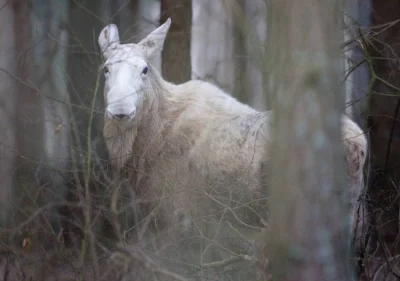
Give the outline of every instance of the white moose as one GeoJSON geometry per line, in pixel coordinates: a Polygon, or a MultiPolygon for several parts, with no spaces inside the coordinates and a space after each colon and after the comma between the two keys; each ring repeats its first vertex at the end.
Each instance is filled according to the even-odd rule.
{"type": "MultiPolygon", "coordinates": [[[[133,187],[140,192],[141,196],[154,201],[154,205],[145,207],[149,210],[160,207],[159,202],[160,198],[170,198],[165,208],[161,208],[159,214],[164,217],[184,208],[189,208],[202,200],[216,201],[207,195],[221,190],[221,194],[236,194],[236,200],[243,197],[243,193],[251,197],[262,193],[261,181],[263,166],[269,159],[269,148],[271,133],[270,126],[271,112],[260,112],[240,102],[217,87],[205,81],[195,80],[178,85],[165,81],[151,64],[152,58],[161,51],[171,23],[170,18],[137,44],[120,44],[119,33],[116,25],[110,24],[101,31],[98,40],[105,61],[103,66],[105,77],[104,97],[106,106],[105,115],[104,135],[113,165],[117,169],[129,167],[133,187]],[[200,183],[207,186],[208,191],[193,190],[200,183]],[[168,190],[171,196],[165,195],[168,190]]],[[[363,132],[352,120],[342,115],[342,136],[347,158],[349,181],[349,202],[354,205],[362,190],[363,184],[363,168],[366,157],[367,142],[363,132]]]]}

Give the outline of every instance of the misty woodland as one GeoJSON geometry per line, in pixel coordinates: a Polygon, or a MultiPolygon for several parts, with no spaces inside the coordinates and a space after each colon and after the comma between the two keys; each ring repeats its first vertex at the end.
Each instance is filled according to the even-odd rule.
{"type": "Polygon", "coordinates": [[[400,91],[397,80],[400,52],[396,30],[400,28],[400,10],[392,0],[380,1],[260,0],[130,0],[34,1],[0,0],[0,186],[0,281],[166,280],[395,281],[400,275],[398,245],[399,237],[398,150],[400,91]]]}

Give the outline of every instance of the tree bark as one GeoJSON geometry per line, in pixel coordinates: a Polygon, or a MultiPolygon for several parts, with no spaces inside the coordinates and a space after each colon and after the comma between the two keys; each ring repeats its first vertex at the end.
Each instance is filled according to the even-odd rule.
{"type": "Polygon", "coordinates": [[[110,20],[111,13],[108,1],[88,0],[85,1],[72,1],[69,6],[69,41],[71,46],[68,53],[67,69],[69,77],[68,90],[72,106],[71,118],[73,119],[71,126],[71,132],[74,147],[73,151],[78,152],[76,156],[85,159],[87,151],[88,137],[96,148],[92,151],[102,158],[107,158],[107,153],[105,149],[105,145],[95,145],[103,143],[103,138],[102,133],[104,101],[101,87],[98,88],[93,115],[91,135],[87,136],[92,100],[95,94],[97,76],[102,74],[98,72],[98,66],[103,62],[98,52],[97,39],[99,33],[110,20]]]}
{"type": "Polygon", "coordinates": [[[18,93],[17,97],[17,101],[20,111],[18,115],[18,141],[19,153],[21,157],[18,169],[18,178],[22,185],[28,185],[32,188],[35,183],[29,178],[38,166],[37,164],[43,159],[44,149],[44,126],[43,93],[41,90],[41,85],[47,78],[47,74],[40,66],[38,70],[36,63],[41,62],[44,57],[43,49],[36,44],[44,39],[45,35],[41,31],[40,26],[49,20],[49,15],[45,13],[37,15],[42,21],[36,25],[32,25],[31,17],[35,17],[32,8],[27,1],[18,0],[13,2],[15,14],[16,44],[16,54],[18,55],[17,72],[18,81],[17,88],[18,93]],[[38,60],[34,61],[34,56],[37,56],[38,60]],[[33,37],[38,33],[42,36],[33,37]]]}
{"type": "Polygon", "coordinates": [[[260,36],[260,30],[265,21],[266,3],[258,0],[253,0],[251,3],[244,0],[226,0],[224,1],[231,18],[231,24],[233,31],[234,53],[234,89],[233,94],[238,100],[259,110],[266,110],[261,84],[262,85],[261,74],[263,63],[259,61],[262,56],[261,47],[262,43],[260,42],[265,40],[264,36],[260,36]]]}
{"type": "MultiPolygon", "coordinates": [[[[68,45],[67,21],[68,17],[68,2],[58,2],[46,0],[32,2],[31,21],[33,27],[32,34],[32,42],[34,42],[33,57],[35,68],[32,79],[39,90],[41,99],[37,98],[36,103],[37,110],[41,113],[40,123],[41,127],[36,130],[36,135],[40,134],[41,148],[39,154],[42,162],[36,170],[41,182],[35,183],[40,186],[45,184],[49,187],[41,189],[41,199],[45,204],[65,202],[67,194],[66,182],[69,156],[69,125],[68,106],[69,100],[67,90],[68,79],[65,71],[67,60],[66,50],[68,45]]],[[[59,233],[61,229],[59,213],[56,208],[52,208],[47,214],[55,233],[59,233]]]]}
{"type": "Polygon", "coordinates": [[[354,41],[350,45],[345,48],[345,58],[347,75],[346,84],[346,98],[345,102],[346,106],[346,114],[354,120],[361,128],[365,130],[366,122],[365,109],[366,111],[366,94],[368,90],[370,78],[370,71],[367,63],[360,64],[365,58],[364,52],[357,40],[359,28],[364,29],[370,27],[371,11],[371,0],[365,0],[363,1],[345,1],[345,8],[344,21],[346,25],[345,34],[345,42],[354,41]]]}
{"type": "Polygon", "coordinates": [[[16,57],[14,35],[15,37],[14,14],[13,7],[9,1],[5,0],[0,0],[0,7],[3,7],[0,11],[0,133],[0,190],[0,227],[10,226],[12,219],[12,208],[13,204],[12,199],[15,182],[16,151],[17,147],[15,113],[16,115],[16,80],[10,75],[15,75],[15,61],[16,57]]]}
{"type": "Polygon", "coordinates": [[[341,79],[342,63],[339,44],[343,38],[338,25],[340,16],[340,1],[302,0],[304,1],[276,0],[272,2],[272,17],[269,35],[270,45],[269,56],[276,58],[274,81],[276,85],[273,134],[275,138],[271,155],[270,222],[269,246],[266,251],[270,259],[273,280],[285,281],[290,280],[302,281],[323,280],[353,280],[353,273],[349,254],[348,215],[344,198],[346,194],[346,176],[343,164],[344,154],[341,141],[340,120],[340,111],[343,106],[343,90],[340,85],[341,79]]]}
{"type": "Polygon", "coordinates": [[[161,23],[164,23],[169,16],[172,21],[168,36],[165,42],[163,51],[162,52],[162,76],[168,81],[175,83],[182,83],[190,80],[192,75],[191,58],[191,38],[192,16],[192,0],[161,0],[161,23]]]}
{"type": "Polygon", "coordinates": [[[191,42],[192,56],[192,78],[210,81],[230,93],[234,93],[234,74],[235,70],[234,57],[234,52],[233,31],[231,20],[231,16],[226,6],[226,1],[202,0],[193,0],[193,9],[195,12],[193,15],[192,38],[191,42]]]}
{"type": "Polygon", "coordinates": [[[368,188],[368,206],[370,210],[371,224],[367,250],[370,252],[364,256],[369,260],[364,262],[366,275],[364,280],[371,280],[371,276],[376,273],[375,278],[384,278],[388,280],[398,280],[398,274],[391,270],[392,263],[386,264],[389,255],[395,257],[399,256],[398,235],[400,230],[399,187],[400,177],[398,172],[400,167],[400,85],[399,81],[400,77],[399,65],[400,47],[398,43],[400,39],[400,24],[398,20],[400,16],[400,2],[395,0],[381,1],[371,0],[371,25],[374,29],[372,38],[365,36],[365,44],[367,48],[367,58],[372,62],[369,66],[373,72],[371,76],[373,84],[367,95],[367,123],[370,140],[370,158],[368,188]],[[375,273],[375,269],[379,267],[385,268],[379,272],[375,273]],[[368,254],[373,254],[372,258],[368,254]],[[381,79],[373,79],[377,77],[381,79]]]}
{"type": "Polygon", "coordinates": [[[247,63],[248,61],[247,42],[247,38],[244,27],[246,23],[247,19],[246,14],[246,6],[244,0],[235,0],[234,2],[230,1],[227,5],[232,15],[233,36],[234,44],[234,60],[235,64],[234,71],[235,69],[234,86],[235,84],[233,95],[240,101],[244,103],[249,104],[251,97],[252,91],[248,89],[250,85],[248,82],[248,67],[247,63]]]}
{"type": "Polygon", "coordinates": [[[139,40],[140,20],[141,20],[140,9],[140,0],[131,0],[126,3],[126,1],[120,1],[125,3],[118,7],[119,24],[120,36],[121,42],[125,43],[138,43],[141,38],[139,40]]]}

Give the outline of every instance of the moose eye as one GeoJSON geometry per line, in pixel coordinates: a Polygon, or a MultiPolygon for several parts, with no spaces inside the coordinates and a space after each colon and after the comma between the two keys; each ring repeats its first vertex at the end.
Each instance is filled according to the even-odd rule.
{"type": "Polygon", "coordinates": [[[106,67],[104,67],[103,70],[105,74],[108,74],[109,73],[109,69],[106,67]]]}
{"type": "Polygon", "coordinates": [[[146,75],[148,71],[148,67],[146,67],[142,70],[142,74],[145,74],[146,75]]]}

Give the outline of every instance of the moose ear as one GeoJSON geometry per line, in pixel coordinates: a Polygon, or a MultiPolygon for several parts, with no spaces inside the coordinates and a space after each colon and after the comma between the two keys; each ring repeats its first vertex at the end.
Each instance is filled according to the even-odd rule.
{"type": "Polygon", "coordinates": [[[171,24],[171,19],[169,18],[168,17],[167,21],[152,32],[145,38],[138,43],[138,45],[142,47],[145,52],[146,56],[148,59],[152,59],[154,55],[162,50],[164,43],[166,37],[171,24]]]}
{"type": "Polygon", "coordinates": [[[119,34],[117,26],[114,24],[110,24],[103,28],[103,29],[100,34],[98,39],[98,43],[102,52],[105,52],[106,49],[111,46],[115,44],[119,44],[120,42],[119,34]]]}

